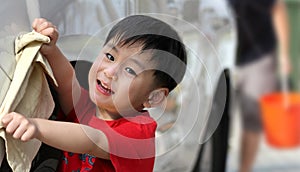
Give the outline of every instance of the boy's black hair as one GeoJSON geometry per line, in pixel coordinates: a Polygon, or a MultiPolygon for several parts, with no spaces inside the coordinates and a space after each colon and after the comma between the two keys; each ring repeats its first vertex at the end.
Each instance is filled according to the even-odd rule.
{"type": "Polygon", "coordinates": [[[110,31],[106,39],[105,44],[106,44],[111,40],[117,40],[117,44],[122,46],[127,45],[131,45],[135,43],[141,43],[143,47],[142,46],[142,51],[147,50],[154,50],[152,54],[153,60],[155,61],[156,67],[154,74],[156,79],[156,83],[158,87],[165,87],[169,89],[169,91],[173,90],[182,79],[185,73],[186,69],[187,57],[185,47],[177,33],[171,26],[162,21],[149,16],[141,15],[133,15],[123,19],[114,26],[110,31]]]}

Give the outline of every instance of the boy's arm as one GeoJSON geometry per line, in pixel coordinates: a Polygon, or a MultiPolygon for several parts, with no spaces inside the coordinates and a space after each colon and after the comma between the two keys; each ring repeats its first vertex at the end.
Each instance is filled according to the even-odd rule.
{"type": "Polygon", "coordinates": [[[54,89],[57,91],[58,95],[59,102],[62,109],[65,114],[68,114],[73,107],[80,95],[80,86],[76,78],[74,69],[66,57],[62,53],[56,44],[59,35],[57,30],[55,26],[50,22],[42,18],[38,18],[33,21],[32,26],[35,31],[40,33],[46,36],[50,37],[50,44],[43,44],[40,50],[41,54],[47,59],[53,71],[55,77],[59,86],[54,89]]]}
{"type": "Polygon", "coordinates": [[[36,118],[32,118],[28,119],[17,113],[13,112],[4,116],[1,121],[3,125],[6,129],[6,132],[12,135],[15,139],[19,139],[23,141],[27,141],[31,139],[35,138],[53,147],[66,151],[76,153],[87,153],[94,156],[105,159],[109,159],[110,157],[108,152],[106,152],[108,149],[108,143],[107,139],[105,135],[102,131],[92,128],[88,126],[75,123],[54,121],[43,119],[36,118]]]}

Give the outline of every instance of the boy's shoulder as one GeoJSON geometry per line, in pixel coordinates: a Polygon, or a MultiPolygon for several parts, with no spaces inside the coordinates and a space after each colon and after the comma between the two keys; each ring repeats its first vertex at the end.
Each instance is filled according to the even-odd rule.
{"type": "Polygon", "coordinates": [[[126,117],[116,120],[110,122],[115,124],[110,126],[112,127],[119,132],[126,132],[126,135],[130,137],[131,136],[137,138],[141,137],[143,138],[148,135],[148,138],[152,137],[154,135],[157,125],[156,121],[150,116],[148,111],[143,112],[138,115],[133,117],[126,117]]]}

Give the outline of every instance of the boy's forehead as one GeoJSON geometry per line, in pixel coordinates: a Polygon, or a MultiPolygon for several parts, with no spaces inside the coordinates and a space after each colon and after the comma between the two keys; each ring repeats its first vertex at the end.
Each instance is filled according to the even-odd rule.
{"type": "Polygon", "coordinates": [[[119,42],[116,42],[112,40],[105,45],[105,47],[112,51],[114,51],[119,54],[126,54],[132,56],[139,55],[143,55],[148,54],[150,55],[148,50],[147,52],[143,51],[143,44],[141,42],[137,42],[133,43],[123,44],[119,42]]]}
{"type": "Polygon", "coordinates": [[[106,45],[112,48],[115,48],[113,47],[118,48],[133,49],[133,48],[142,50],[144,45],[145,44],[141,41],[131,42],[126,42],[125,44],[125,40],[120,40],[116,38],[111,39],[110,41],[108,41],[106,45]]]}

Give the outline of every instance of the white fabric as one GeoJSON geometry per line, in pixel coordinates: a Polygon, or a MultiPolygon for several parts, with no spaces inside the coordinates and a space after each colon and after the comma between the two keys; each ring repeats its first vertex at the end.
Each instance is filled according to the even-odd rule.
{"type": "MultiPolygon", "coordinates": [[[[7,92],[1,92],[0,96],[2,100],[0,108],[0,120],[6,114],[13,111],[18,112],[28,117],[49,118],[54,108],[54,104],[45,74],[49,76],[56,85],[56,82],[51,69],[47,61],[39,52],[40,47],[43,43],[47,43],[51,40],[49,38],[36,32],[33,31],[20,36],[15,39],[15,65],[9,69],[14,69],[13,76],[7,80],[8,87],[7,92]]],[[[9,135],[5,133],[5,130],[0,122],[0,137],[2,137],[5,143],[5,150],[0,150],[2,153],[6,150],[7,160],[13,171],[20,172],[25,172],[30,171],[31,163],[37,152],[41,144],[41,142],[35,139],[27,142],[23,142],[19,140],[14,139],[9,135]]],[[[4,147],[0,142],[0,149],[4,147]]]]}

